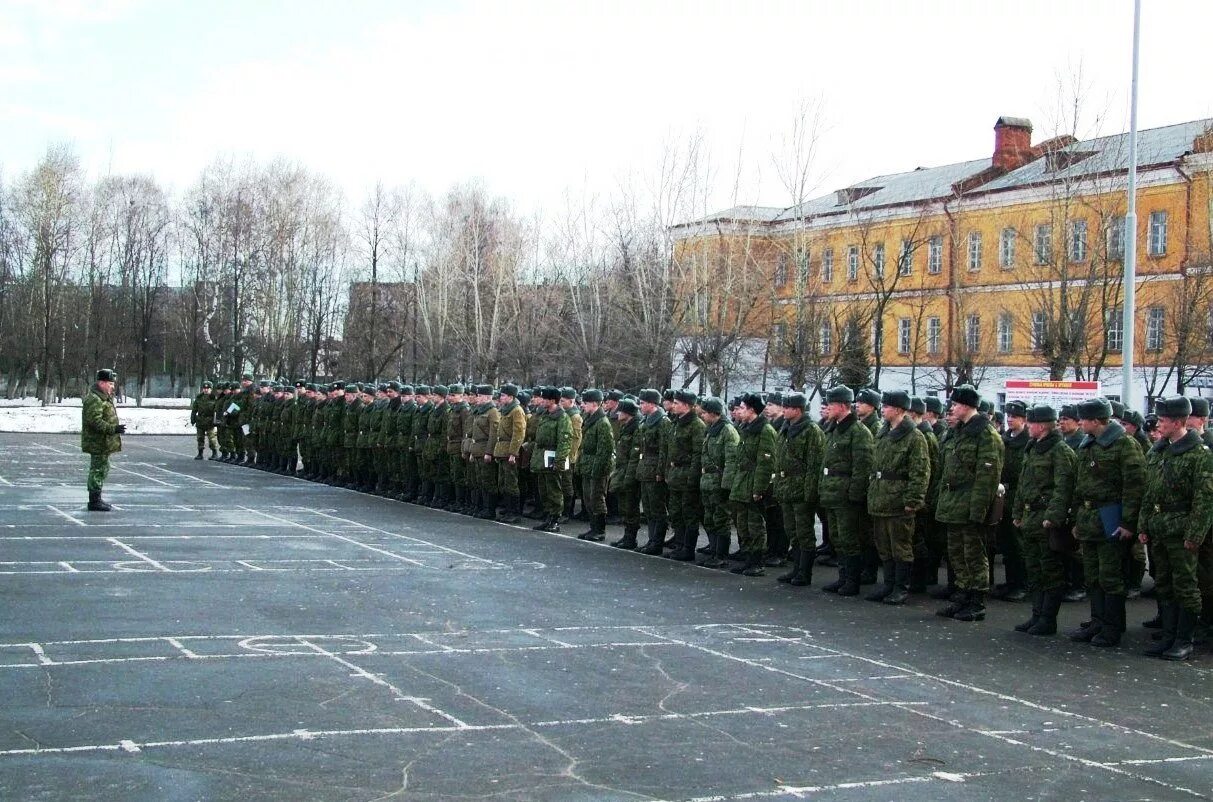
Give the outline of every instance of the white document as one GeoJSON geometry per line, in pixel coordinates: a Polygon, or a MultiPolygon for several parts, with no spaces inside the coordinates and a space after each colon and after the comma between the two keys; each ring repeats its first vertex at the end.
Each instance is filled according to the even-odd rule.
{"type": "Polygon", "coordinates": [[[241,426],[242,433],[247,436],[250,432],[250,424],[245,424],[241,426]]]}
{"type": "Polygon", "coordinates": [[[544,466],[545,468],[550,469],[555,466],[556,456],[556,450],[545,450],[543,454],[544,466]]]}
{"type": "Polygon", "coordinates": [[[233,401],[226,410],[226,414],[232,414],[239,411],[240,407],[235,403],[233,401]]]}

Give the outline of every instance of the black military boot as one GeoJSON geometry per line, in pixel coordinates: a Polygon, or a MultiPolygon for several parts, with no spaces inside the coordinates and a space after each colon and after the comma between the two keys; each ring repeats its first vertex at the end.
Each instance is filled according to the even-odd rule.
{"type": "Polygon", "coordinates": [[[760,550],[753,550],[746,552],[746,559],[743,565],[731,569],[731,573],[753,577],[760,577],[765,575],[764,564],[764,553],[760,550]]]}
{"type": "Polygon", "coordinates": [[[101,495],[101,491],[89,491],[89,500],[87,506],[87,511],[94,511],[105,512],[112,511],[111,505],[104,501],[101,495]]]}
{"type": "Polygon", "coordinates": [[[1093,646],[1106,647],[1113,647],[1118,646],[1125,628],[1125,620],[1126,610],[1125,606],[1126,598],[1125,594],[1105,594],[1103,602],[1104,615],[1102,620],[1104,625],[1099,632],[1094,635],[1090,642],[1093,646]]]}
{"type": "Polygon", "coordinates": [[[1032,592],[1032,608],[1030,618],[1026,621],[1018,624],[1014,627],[1015,631],[1027,633],[1039,621],[1042,611],[1044,592],[1038,590],[1032,592]]]}
{"type": "Polygon", "coordinates": [[[592,524],[595,531],[593,535],[588,540],[592,542],[604,542],[606,538],[606,527],[607,515],[604,513],[596,513],[592,515],[592,524]]]}
{"type": "Polygon", "coordinates": [[[1160,657],[1174,645],[1178,623],[1179,606],[1171,602],[1161,602],[1159,614],[1160,622],[1160,638],[1142,652],[1147,656],[1160,657]]]}
{"type": "Polygon", "coordinates": [[[575,498],[569,498],[564,500],[564,503],[560,522],[566,522],[572,519],[575,503],[575,498]]]}
{"type": "Polygon", "coordinates": [[[793,577],[789,584],[796,587],[807,587],[812,585],[812,575],[813,567],[817,557],[815,549],[812,546],[802,549],[802,561],[801,569],[797,576],[793,577]]]}
{"type": "Polygon", "coordinates": [[[583,540],[591,540],[597,533],[596,519],[592,519],[589,526],[586,531],[578,535],[577,538],[583,540]]]}
{"type": "Polygon", "coordinates": [[[1170,648],[1161,653],[1162,659],[1173,661],[1181,661],[1189,659],[1194,651],[1195,632],[1198,620],[1197,614],[1183,607],[1175,605],[1177,609],[1174,641],[1170,648]]]}
{"type": "Polygon", "coordinates": [[[1104,595],[1102,589],[1094,588],[1087,594],[1090,607],[1090,620],[1081,624],[1079,628],[1066,633],[1069,639],[1076,642],[1090,642],[1103,626],[1104,606],[1104,595]]]}
{"type": "Polygon", "coordinates": [[[479,519],[493,519],[496,514],[496,498],[495,494],[485,492],[481,494],[481,504],[474,516],[479,519]]]}
{"type": "Polygon", "coordinates": [[[894,586],[892,592],[883,599],[882,603],[893,605],[900,605],[905,603],[909,595],[909,584],[913,566],[912,562],[895,562],[894,569],[894,586]]]}
{"type": "Polygon", "coordinates": [[[679,561],[693,561],[695,557],[695,545],[698,539],[699,531],[698,525],[685,527],[675,532],[679,542],[676,549],[666,556],[671,559],[679,561]]]}
{"type": "Polygon", "coordinates": [[[1027,634],[1038,636],[1056,635],[1057,627],[1057,617],[1064,593],[1064,588],[1056,588],[1042,592],[1040,614],[1035,624],[1027,630],[1027,634]]]}
{"type": "Polygon", "coordinates": [[[210,451],[209,461],[217,461],[220,459],[220,455],[212,448],[210,451]]]}
{"type": "Polygon", "coordinates": [[[635,550],[637,547],[637,537],[638,531],[636,527],[629,527],[625,525],[624,532],[621,538],[610,543],[612,547],[628,550],[635,550]]]}
{"type": "Polygon", "coordinates": [[[983,621],[986,613],[985,608],[985,592],[975,591],[970,593],[967,603],[951,617],[955,620],[966,622],[974,622],[983,621]]]}
{"type": "Polygon", "coordinates": [[[933,599],[942,600],[949,600],[956,593],[957,589],[955,582],[955,574],[949,562],[946,567],[946,582],[938,587],[929,594],[933,599]]]}
{"type": "Polygon", "coordinates": [[[941,617],[950,618],[954,617],[969,604],[970,600],[971,592],[963,590],[957,590],[958,599],[954,601],[936,611],[936,615],[941,617]]]}
{"type": "Polygon", "coordinates": [[[507,524],[517,524],[521,522],[521,500],[519,496],[513,495],[505,495],[502,501],[502,509],[496,519],[499,522],[507,524]]]}
{"type": "Polygon", "coordinates": [[[194,460],[203,460],[203,453],[204,449],[202,447],[198,447],[196,456],[194,460]]]}
{"type": "Polygon", "coordinates": [[[654,522],[648,522],[648,540],[644,546],[638,550],[645,555],[660,556],[663,549],[664,529],[658,533],[658,525],[654,522]]]}
{"type": "Polygon", "coordinates": [[[1154,618],[1142,622],[1141,627],[1149,629],[1160,629],[1163,624],[1163,618],[1162,613],[1164,602],[1156,597],[1156,614],[1154,618]]]}
{"type": "Polygon", "coordinates": [[[896,563],[892,560],[886,560],[883,563],[884,584],[878,586],[871,592],[865,596],[865,600],[876,602],[882,601],[894,591],[896,563]]]}
{"type": "Polygon", "coordinates": [[[540,528],[540,531],[555,533],[560,533],[560,522],[558,517],[554,516],[550,516],[540,528]]]}
{"type": "Polygon", "coordinates": [[[700,563],[704,567],[720,570],[725,570],[729,567],[728,555],[731,543],[731,532],[726,529],[726,531],[718,534],[715,543],[715,552],[700,563]]]}
{"type": "Polygon", "coordinates": [[[795,577],[800,573],[805,553],[805,549],[797,549],[794,555],[792,567],[786,572],[776,577],[776,581],[781,583],[790,584],[795,577]]]}
{"type": "Polygon", "coordinates": [[[864,585],[876,583],[878,573],[878,569],[881,565],[881,561],[877,552],[874,546],[869,545],[864,547],[860,565],[859,581],[860,585],[864,585]]]}
{"type": "Polygon", "coordinates": [[[822,587],[822,592],[833,593],[838,593],[847,584],[847,577],[848,563],[846,558],[839,558],[838,563],[838,576],[836,580],[822,587]]]}
{"type": "Polygon", "coordinates": [[[863,557],[859,555],[844,558],[847,566],[846,575],[846,580],[837,592],[841,596],[858,596],[860,589],[860,579],[863,568],[863,557]]]}

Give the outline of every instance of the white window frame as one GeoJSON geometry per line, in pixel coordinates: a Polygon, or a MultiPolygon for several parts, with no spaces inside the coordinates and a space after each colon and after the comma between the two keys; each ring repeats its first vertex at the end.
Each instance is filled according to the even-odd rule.
{"type": "Polygon", "coordinates": [[[1042,223],[1035,226],[1033,242],[1033,247],[1035,264],[1041,266],[1052,264],[1052,223],[1042,223]]]}
{"type": "Polygon", "coordinates": [[[878,243],[874,245],[872,255],[874,274],[877,279],[882,279],[885,277],[886,257],[886,249],[884,243],[878,243]]]}
{"type": "Polygon", "coordinates": [[[980,271],[982,264],[982,247],[983,249],[982,234],[980,231],[972,231],[968,233],[967,243],[968,265],[969,271],[974,272],[980,271]]]}
{"type": "Polygon", "coordinates": [[[1145,349],[1151,353],[1162,351],[1165,343],[1165,311],[1163,307],[1153,306],[1147,309],[1145,349]]]}
{"type": "Polygon", "coordinates": [[[1124,339],[1123,308],[1115,307],[1106,313],[1104,322],[1105,338],[1105,344],[1108,351],[1114,353],[1122,353],[1124,339]]]}
{"type": "Polygon", "coordinates": [[[787,254],[781,252],[777,258],[777,263],[773,277],[773,283],[776,289],[781,289],[787,286],[788,280],[788,267],[789,259],[787,254]]]}
{"type": "Polygon", "coordinates": [[[832,282],[834,269],[834,249],[831,247],[822,250],[821,279],[823,283],[828,283],[832,282]]]}
{"type": "Polygon", "coordinates": [[[911,349],[912,331],[912,320],[906,317],[898,318],[898,354],[909,354],[911,349]]]}
{"type": "Polygon", "coordinates": [[[909,239],[902,239],[898,259],[898,275],[902,277],[907,277],[912,275],[913,269],[913,260],[912,245],[909,239]]]}
{"type": "Polygon", "coordinates": [[[1002,269],[1008,270],[1014,267],[1017,232],[1013,227],[1007,227],[1002,230],[1000,234],[999,249],[999,264],[1002,269]]]}
{"type": "Polygon", "coordinates": [[[1126,239],[1126,219],[1123,214],[1110,218],[1107,230],[1106,248],[1108,260],[1119,261],[1124,259],[1126,239]]]}
{"type": "Polygon", "coordinates": [[[859,273],[860,251],[858,245],[849,245],[847,252],[847,281],[857,281],[859,273]]]}
{"type": "Polygon", "coordinates": [[[965,327],[965,338],[964,338],[966,350],[970,353],[979,353],[981,344],[980,319],[980,315],[973,313],[966,316],[965,327]]]}
{"type": "Polygon", "coordinates": [[[931,316],[927,318],[927,350],[929,354],[936,354],[940,353],[941,342],[942,338],[942,327],[941,318],[937,316],[931,316]]]}
{"type": "Polygon", "coordinates": [[[927,270],[929,274],[940,274],[942,271],[943,253],[943,237],[940,235],[934,235],[928,239],[928,249],[927,270]]]}
{"type": "Polygon", "coordinates": [[[1148,240],[1148,255],[1154,257],[1161,257],[1166,255],[1167,251],[1168,221],[1168,213],[1164,210],[1158,210],[1150,213],[1149,217],[1148,240]]]}
{"type": "Polygon", "coordinates": [[[1088,253],[1088,246],[1087,239],[1088,225],[1086,220],[1077,219],[1070,222],[1069,231],[1069,260],[1073,263],[1081,263],[1086,261],[1088,253]]]}
{"type": "Polygon", "coordinates": [[[819,330],[819,350],[822,355],[831,354],[833,347],[833,332],[829,321],[821,323],[819,330]]]}
{"type": "Polygon", "coordinates": [[[1043,346],[1043,342],[1047,333],[1047,317],[1044,311],[1039,310],[1032,313],[1031,345],[1032,351],[1039,351],[1043,346]]]}
{"type": "Polygon", "coordinates": [[[1011,353],[1013,346],[1013,318],[1011,313],[1005,311],[999,314],[997,321],[997,348],[1000,353],[1011,353]]]}

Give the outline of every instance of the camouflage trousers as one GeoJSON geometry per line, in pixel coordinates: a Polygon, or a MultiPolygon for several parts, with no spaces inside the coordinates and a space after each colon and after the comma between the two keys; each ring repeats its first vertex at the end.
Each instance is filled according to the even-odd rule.
{"type": "Polygon", "coordinates": [[[559,472],[548,470],[543,470],[535,473],[538,482],[539,494],[544,514],[549,517],[559,517],[563,511],[564,497],[562,490],[559,472]]]}
{"type": "Polygon", "coordinates": [[[912,563],[914,558],[915,515],[908,514],[896,516],[872,516],[875,545],[880,558],[884,562],[890,561],[908,563],[912,563]]]}
{"type": "Polygon", "coordinates": [[[866,516],[857,504],[847,504],[839,507],[831,507],[827,509],[828,525],[832,545],[838,557],[854,557],[861,555],[864,536],[863,532],[866,516]]]}
{"type": "Polygon", "coordinates": [[[1107,595],[1125,595],[1124,571],[1123,566],[1126,555],[1130,548],[1128,541],[1118,540],[1108,540],[1101,535],[1096,539],[1085,539],[1081,541],[1081,552],[1083,561],[1087,590],[1100,589],[1107,595]]]}
{"type": "Polygon", "coordinates": [[[87,476],[87,488],[90,493],[95,492],[100,492],[109,472],[110,467],[109,462],[109,456],[102,454],[91,454],[89,468],[87,476]]]}
{"type": "MultiPolygon", "coordinates": [[[[640,524],[640,498],[639,485],[634,483],[623,486],[612,488],[618,500],[619,512],[622,519],[625,531],[634,531],[638,529],[640,524]]],[[[727,519],[727,509],[725,514],[727,519]]]]}
{"type": "MultiPolygon", "coordinates": [[[[498,462],[491,460],[486,461],[483,456],[477,456],[471,464],[475,481],[471,483],[484,494],[495,494],[499,492],[498,462]]],[[[565,489],[562,483],[562,491],[565,489]]]]}
{"type": "Polygon", "coordinates": [[[202,450],[208,441],[210,448],[213,453],[218,451],[218,439],[216,435],[216,431],[214,425],[196,425],[196,440],[198,450],[202,450]]]}
{"type": "Polygon", "coordinates": [[[1181,536],[1152,539],[1151,555],[1154,560],[1155,582],[1159,599],[1172,601],[1181,607],[1199,615],[1202,609],[1202,598],[1198,582],[1198,553],[1185,550],[1181,536]]]}
{"type": "Polygon", "coordinates": [[[782,503],[782,521],[792,547],[796,549],[808,549],[816,547],[815,517],[815,508],[807,502],[799,501],[782,503]]]}
{"type": "Polygon", "coordinates": [[[510,463],[508,459],[498,459],[498,484],[500,493],[505,496],[512,497],[518,497],[521,493],[519,477],[519,471],[517,463],[510,463]]]}
{"type": "MultiPolygon", "coordinates": [[[[728,491],[718,489],[701,493],[703,504],[703,527],[711,535],[722,535],[731,536],[731,518],[729,512],[728,491]]],[[[621,513],[624,509],[622,495],[620,505],[621,513]]],[[[623,517],[627,523],[626,511],[623,517]]]]}
{"type": "Polygon", "coordinates": [[[676,487],[665,485],[667,492],[667,514],[670,524],[677,533],[689,528],[698,528],[702,517],[702,506],[699,488],[697,483],[689,487],[683,486],[676,487]]]}
{"type": "Polygon", "coordinates": [[[648,481],[639,482],[641,504],[645,518],[650,525],[656,526],[659,530],[663,530],[668,526],[667,509],[668,488],[664,482],[648,481]]]}
{"type": "Polygon", "coordinates": [[[1033,591],[1046,591],[1062,589],[1066,586],[1066,554],[1050,549],[1048,531],[1042,527],[1043,513],[1027,514],[1021,521],[1020,538],[1026,571],[1027,587],[1033,591]]]}
{"type": "Polygon", "coordinates": [[[763,507],[762,503],[740,502],[732,502],[733,517],[737,532],[739,548],[742,552],[765,552],[767,543],[765,519],[763,513],[763,507]]]}
{"type": "Polygon", "coordinates": [[[987,531],[989,527],[983,524],[958,524],[948,523],[947,528],[948,561],[956,577],[957,587],[963,590],[985,592],[989,587],[989,567],[987,547],[987,531]]]}
{"type": "Polygon", "coordinates": [[[591,476],[587,474],[581,474],[581,493],[584,509],[589,513],[595,515],[606,515],[606,499],[607,477],[601,476],[591,476]]]}

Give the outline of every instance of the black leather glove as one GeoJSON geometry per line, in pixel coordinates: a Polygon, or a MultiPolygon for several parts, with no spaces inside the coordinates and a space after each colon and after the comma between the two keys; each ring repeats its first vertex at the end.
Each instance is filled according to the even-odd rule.
{"type": "Polygon", "coordinates": [[[116,426],[116,434],[120,435],[126,433],[126,427],[123,423],[116,426]]]}

